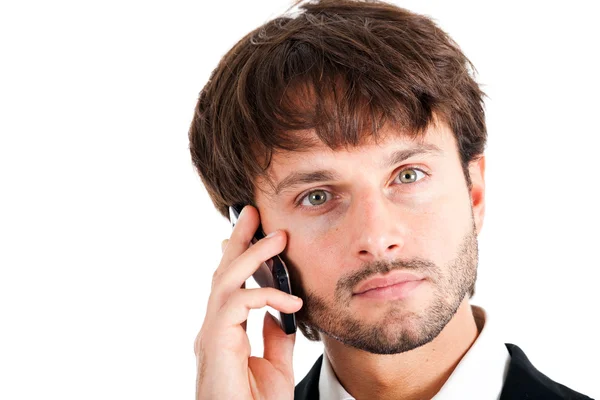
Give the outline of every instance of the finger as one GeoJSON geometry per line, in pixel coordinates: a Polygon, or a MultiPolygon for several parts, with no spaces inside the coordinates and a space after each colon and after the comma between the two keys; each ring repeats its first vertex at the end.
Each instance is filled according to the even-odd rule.
{"type": "Polygon", "coordinates": [[[246,250],[247,250],[254,235],[258,228],[260,223],[260,219],[258,211],[255,207],[248,205],[243,208],[243,209],[237,222],[233,230],[227,246],[224,251],[219,267],[217,269],[216,274],[220,273],[220,270],[228,267],[234,259],[235,259],[246,250]]]}
{"type": "Polygon", "coordinates": [[[217,301],[219,308],[236,289],[240,288],[243,283],[259,268],[262,263],[280,253],[285,249],[287,239],[284,231],[276,231],[273,236],[264,238],[248,249],[232,262],[228,268],[222,268],[219,274],[214,274],[213,279],[212,292],[211,296],[221,300],[217,301]]]}
{"type": "Polygon", "coordinates": [[[293,377],[293,351],[295,343],[296,334],[287,334],[281,329],[277,320],[267,311],[265,315],[263,328],[264,358],[272,363],[274,367],[281,371],[286,376],[293,377]]]}
{"type": "Polygon", "coordinates": [[[223,254],[225,250],[229,241],[229,239],[224,239],[221,243],[221,248],[223,254]]]}
{"type": "Polygon", "coordinates": [[[240,289],[231,295],[229,299],[220,310],[221,317],[219,323],[224,329],[230,328],[241,324],[247,320],[250,310],[263,308],[267,305],[281,312],[288,313],[292,313],[298,311],[303,303],[301,299],[274,288],[256,288],[254,289],[240,289]]]}
{"type": "MultiPolygon", "coordinates": [[[[228,239],[224,239],[221,244],[222,252],[224,252],[229,240],[228,239]]],[[[245,288],[245,281],[244,281],[241,286],[241,288],[245,288]]]]}
{"type": "MultiPolygon", "coordinates": [[[[244,331],[247,331],[247,321],[245,321],[241,324],[244,331]]],[[[246,282],[242,283],[241,288],[242,289],[244,289],[246,287],[245,283],[246,282]]]]}

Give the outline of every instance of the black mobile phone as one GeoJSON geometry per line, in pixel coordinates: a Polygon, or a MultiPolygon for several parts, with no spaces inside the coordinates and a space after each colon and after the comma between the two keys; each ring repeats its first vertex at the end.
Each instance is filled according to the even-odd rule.
{"type": "MultiPolygon", "coordinates": [[[[278,289],[287,293],[292,294],[288,271],[286,265],[278,254],[272,258],[262,263],[252,276],[260,287],[272,287],[278,289]]],[[[294,313],[289,314],[283,313],[277,310],[273,309],[273,316],[277,319],[282,330],[287,334],[295,333],[297,329],[296,321],[294,313]]],[[[233,228],[234,227],[244,206],[235,205],[229,207],[230,220],[233,228]]],[[[259,226],[251,241],[251,245],[265,237],[265,235],[262,229],[262,225],[259,226]]]]}

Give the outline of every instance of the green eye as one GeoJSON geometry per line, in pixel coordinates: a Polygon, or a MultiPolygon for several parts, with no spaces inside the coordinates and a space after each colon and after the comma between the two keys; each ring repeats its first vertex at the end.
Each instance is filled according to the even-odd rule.
{"type": "Polygon", "coordinates": [[[325,203],[330,200],[333,199],[333,195],[324,189],[316,189],[312,190],[302,197],[296,205],[300,207],[317,209],[321,207],[325,203]]]}
{"type": "Polygon", "coordinates": [[[318,206],[322,204],[326,201],[327,195],[326,197],[326,192],[322,190],[315,190],[317,191],[310,192],[307,197],[308,200],[310,204],[314,206],[318,206]]]}
{"type": "Polygon", "coordinates": [[[399,175],[400,181],[403,183],[413,183],[421,178],[424,174],[421,170],[413,168],[409,168],[402,170],[399,175]]]}

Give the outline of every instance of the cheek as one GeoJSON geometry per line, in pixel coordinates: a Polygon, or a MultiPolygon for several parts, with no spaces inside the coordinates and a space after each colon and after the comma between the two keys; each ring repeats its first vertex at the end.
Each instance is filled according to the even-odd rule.
{"type": "Polygon", "coordinates": [[[297,272],[301,277],[304,288],[317,293],[321,294],[333,292],[332,287],[334,287],[342,272],[338,270],[341,258],[335,253],[343,251],[343,247],[335,240],[337,233],[337,229],[323,230],[315,229],[314,225],[300,224],[290,224],[290,226],[301,227],[292,231],[288,231],[288,242],[285,252],[286,257],[292,262],[297,272]]]}
{"type": "MultiPolygon", "coordinates": [[[[406,239],[405,245],[414,247],[415,252],[430,260],[439,266],[443,266],[456,257],[458,249],[462,244],[465,234],[472,229],[472,218],[468,198],[466,200],[460,193],[441,196],[429,204],[423,211],[411,224],[411,237],[406,239]]],[[[414,254],[411,250],[410,254],[414,254]]]]}

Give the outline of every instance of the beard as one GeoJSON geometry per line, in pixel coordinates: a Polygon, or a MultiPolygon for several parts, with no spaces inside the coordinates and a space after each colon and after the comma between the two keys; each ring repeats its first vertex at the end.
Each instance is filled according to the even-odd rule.
{"type": "Polygon", "coordinates": [[[375,354],[397,354],[417,348],[434,340],[453,317],[467,294],[473,296],[477,272],[478,252],[476,229],[474,223],[472,228],[463,238],[456,257],[444,269],[429,260],[417,258],[407,260],[379,261],[364,264],[359,271],[341,279],[336,286],[333,303],[327,301],[322,297],[305,289],[297,275],[293,273],[295,268],[290,269],[290,280],[293,292],[303,299],[304,305],[296,314],[296,320],[300,329],[309,340],[320,341],[320,335],[327,335],[346,345],[375,354]],[[357,318],[357,313],[351,311],[352,291],[356,284],[376,274],[384,274],[394,270],[408,270],[427,277],[423,284],[428,284],[431,296],[427,304],[418,310],[407,302],[382,304],[386,311],[376,320],[368,323],[364,318],[357,318]]]}

